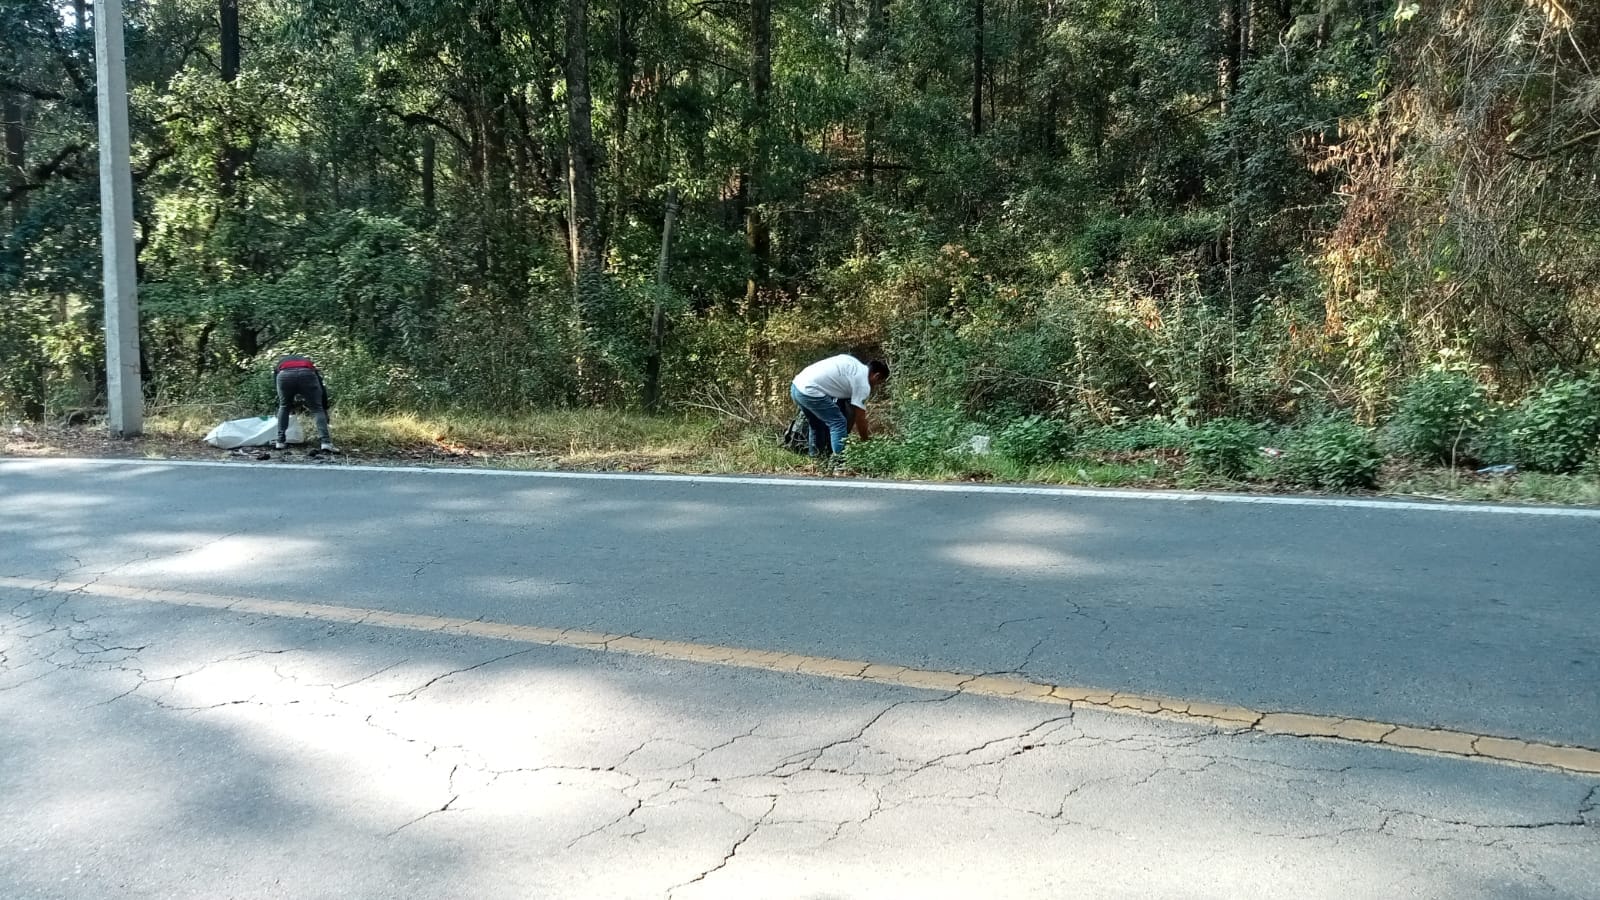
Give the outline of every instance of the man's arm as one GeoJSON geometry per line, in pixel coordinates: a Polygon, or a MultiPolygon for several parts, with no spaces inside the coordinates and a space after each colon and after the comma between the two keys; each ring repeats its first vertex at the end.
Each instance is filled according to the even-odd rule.
{"type": "Polygon", "coordinates": [[[853,422],[859,437],[863,441],[867,441],[871,439],[871,429],[868,420],[868,416],[865,407],[855,407],[853,418],[853,422]]]}

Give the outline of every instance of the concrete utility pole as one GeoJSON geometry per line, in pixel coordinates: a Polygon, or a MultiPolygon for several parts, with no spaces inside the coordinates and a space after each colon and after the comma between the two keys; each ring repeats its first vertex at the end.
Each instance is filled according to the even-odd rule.
{"type": "Polygon", "coordinates": [[[143,408],[139,345],[139,325],[133,233],[133,199],[131,179],[128,110],[122,12],[122,0],[98,0],[93,7],[97,74],[99,154],[101,185],[106,361],[109,429],[113,436],[126,438],[142,434],[143,408]]]}

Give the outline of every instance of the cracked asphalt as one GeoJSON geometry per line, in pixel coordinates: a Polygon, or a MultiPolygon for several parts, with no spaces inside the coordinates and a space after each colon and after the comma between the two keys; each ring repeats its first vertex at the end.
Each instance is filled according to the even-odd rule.
{"type": "Polygon", "coordinates": [[[1107,710],[485,637],[170,602],[177,591],[613,634],[989,674],[1600,748],[1598,522],[1439,512],[1031,497],[483,476],[0,461],[0,897],[144,897],[1574,897],[1600,897],[1600,776],[1218,727],[1107,710]]]}

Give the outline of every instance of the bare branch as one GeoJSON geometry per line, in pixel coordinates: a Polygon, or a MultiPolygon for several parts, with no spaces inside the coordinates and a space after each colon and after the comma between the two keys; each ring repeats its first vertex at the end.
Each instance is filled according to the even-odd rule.
{"type": "Polygon", "coordinates": [[[0,90],[31,97],[38,100],[55,101],[63,101],[67,99],[65,95],[57,91],[37,87],[0,75],[0,90]]]}
{"type": "Polygon", "coordinates": [[[470,149],[471,145],[467,138],[457,129],[448,123],[432,115],[425,113],[405,112],[388,103],[380,103],[375,106],[380,111],[392,115],[409,125],[426,125],[437,128],[444,132],[464,149],[470,149]]]}
{"type": "Polygon", "coordinates": [[[1600,128],[1576,136],[1567,140],[1543,153],[1534,155],[1523,154],[1516,151],[1509,151],[1510,155],[1520,160],[1529,161],[1540,161],[1548,158],[1587,142],[1600,138],[1600,128]]]}
{"type": "Polygon", "coordinates": [[[24,179],[9,186],[4,194],[0,194],[0,205],[8,204],[30,192],[46,187],[51,179],[57,177],[75,178],[80,172],[76,158],[86,148],[81,144],[74,143],[64,147],[48,160],[35,167],[24,179]]]}

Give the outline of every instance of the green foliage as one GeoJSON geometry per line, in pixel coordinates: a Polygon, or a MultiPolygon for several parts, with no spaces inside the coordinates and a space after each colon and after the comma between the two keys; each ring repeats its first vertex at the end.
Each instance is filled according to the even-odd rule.
{"type": "Polygon", "coordinates": [[[1189,463],[1197,473],[1237,480],[1248,475],[1265,435],[1260,427],[1237,419],[1223,418],[1206,423],[1194,431],[1189,448],[1189,463]]]}
{"type": "Polygon", "coordinates": [[[1295,430],[1287,444],[1281,466],[1282,473],[1292,482],[1323,489],[1342,490],[1373,487],[1384,458],[1382,451],[1370,431],[1346,420],[1333,419],[1310,424],[1295,430]]]}
{"type": "Polygon", "coordinates": [[[1600,440],[1600,375],[1591,377],[1559,379],[1548,382],[1527,397],[1514,414],[1511,437],[1520,464],[1531,469],[1554,473],[1575,472],[1600,440]]]}
{"type": "Polygon", "coordinates": [[[1517,416],[1517,409],[1495,404],[1489,409],[1475,435],[1468,452],[1472,459],[1480,463],[1491,465],[1514,463],[1520,457],[1514,432],[1517,416]]]}
{"type": "Polygon", "coordinates": [[[903,413],[896,433],[864,442],[854,441],[847,443],[845,464],[864,474],[878,476],[897,474],[908,475],[935,474],[963,464],[967,459],[966,443],[974,428],[958,411],[940,407],[913,407],[903,413]]]}
{"type": "Polygon", "coordinates": [[[1121,426],[1102,427],[1087,432],[1077,441],[1077,449],[1091,452],[1114,453],[1125,453],[1155,450],[1185,450],[1189,448],[1195,434],[1194,430],[1161,420],[1148,419],[1121,426]]]}
{"type": "Polygon", "coordinates": [[[44,299],[19,295],[10,303],[0,304],[0,356],[5,362],[0,368],[0,417],[37,418],[43,414],[48,388],[46,383],[47,361],[42,339],[49,332],[48,307],[44,299]]]}
{"type": "Polygon", "coordinates": [[[1226,227],[1226,220],[1219,212],[1207,211],[1203,213],[1161,216],[1098,218],[1087,223],[1072,244],[1074,270],[1100,275],[1108,274],[1120,264],[1143,270],[1162,267],[1174,259],[1193,255],[1201,248],[1216,241],[1226,227]]]}
{"type": "Polygon", "coordinates": [[[9,303],[0,305],[0,416],[27,419],[37,419],[93,404],[96,380],[102,371],[103,347],[98,330],[87,319],[86,310],[77,303],[55,302],[45,294],[15,294],[9,303]]]}
{"type": "Polygon", "coordinates": [[[1479,445],[1479,434],[1489,420],[1493,408],[1482,385],[1465,372],[1437,368],[1413,381],[1402,394],[1387,429],[1387,440],[1400,455],[1425,463],[1454,463],[1470,454],[1472,449],[1479,445]]]}
{"type": "Polygon", "coordinates": [[[329,395],[340,410],[381,411],[429,406],[426,386],[414,372],[383,361],[367,348],[327,331],[298,332],[248,362],[242,390],[251,408],[276,408],[276,396],[272,370],[278,359],[286,355],[296,354],[310,356],[323,374],[329,395]]]}
{"type": "Polygon", "coordinates": [[[1597,442],[1589,451],[1578,473],[1590,478],[1600,480],[1600,442],[1597,442]]]}
{"type": "Polygon", "coordinates": [[[993,438],[992,447],[994,451],[1022,465],[1037,465],[1061,459],[1072,448],[1072,435],[1065,423],[1059,420],[1036,415],[1031,415],[1009,422],[993,438]]]}
{"type": "Polygon", "coordinates": [[[867,476],[876,477],[885,477],[895,475],[906,468],[907,451],[902,443],[887,438],[881,438],[865,442],[858,441],[847,445],[846,464],[853,470],[867,476]]]}

